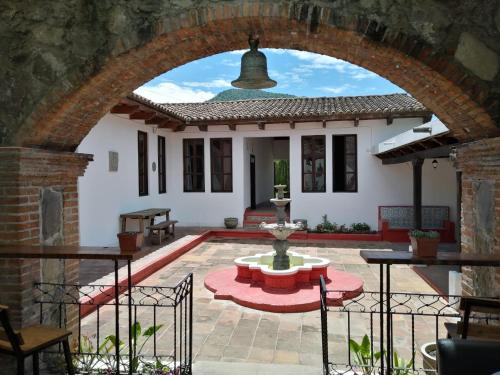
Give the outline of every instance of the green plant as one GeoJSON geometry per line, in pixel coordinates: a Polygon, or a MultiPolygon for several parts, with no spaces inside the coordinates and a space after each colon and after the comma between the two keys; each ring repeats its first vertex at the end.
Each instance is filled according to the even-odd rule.
{"type": "Polygon", "coordinates": [[[353,223],[350,228],[352,232],[358,232],[356,233],[363,232],[370,232],[371,229],[369,225],[368,224],[363,222],[364,223],[359,222],[361,223],[353,223]]]}
{"type": "Polygon", "coordinates": [[[428,231],[416,230],[412,230],[409,232],[409,236],[411,237],[418,238],[424,238],[435,239],[440,237],[439,233],[436,231],[428,231]]]}
{"type": "Polygon", "coordinates": [[[413,365],[413,359],[410,359],[408,362],[400,357],[396,351],[394,351],[393,354],[393,363],[392,368],[393,366],[392,374],[395,375],[411,375],[415,373],[412,369],[413,365]]]}
{"type": "MultiPolygon", "coordinates": [[[[139,370],[141,353],[145,345],[148,341],[157,331],[163,327],[163,325],[155,325],[148,327],[143,333],[140,322],[134,322],[131,327],[132,349],[132,360],[130,364],[129,364],[133,372],[137,372],[139,370]],[[139,343],[141,336],[143,339],[142,344],[139,343]]],[[[116,340],[116,336],[110,335],[105,338],[105,343],[108,339],[112,346],[112,347],[116,347],[117,343],[116,340]]],[[[118,344],[120,348],[120,352],[124,346],[123,342],[121,340],[118,344]]]]}
{"type": "MultiPolygon", "coordinates": [[[[79,340],[75,339],[72,343],[74,355],[73,356],[73,365],[80,371],[92,373],[99,362],[99,357],[92,341],[95,337],[95,335],[91,336],[82,335],[79,340]]],[[[102,354],[101,359],[106,365],[108,367],[112,368],[114,364],[109,356],[110,350],[113,346],[107,337],[101,344],[98,349],[98,353],[102,354]]]]}
{"type": "Polygon", "coordinates": [[[164,364],[158,358],[153,362],[149,362],[145,363],[143,368],[143,372],[146,372],[150,374],[159,375],[169,375],[174,373],[170,368],[170,367],[164,364]]]}
{"type": "Polygon", "coordinates": [[[322,216],[322,221],[321,223],[317,225],[316,230],[319,232],[333,232],[337,230],[337,224],[335,223],[331,223],[328,219],[326,214],[322,216]]]}
{"type": "Polygon", "coordinates": [[[371,342],[368,335],[364,335],[361,344],[352,339],[349,340],[349,345],[350,349],[354,354],[354,363],[360,366],[364,375],[368,375],[372,374],[372,365],[371,361],[373,356],[373,366],[380,360],[381,356],[381,352],[372,352],[371,342]]]}

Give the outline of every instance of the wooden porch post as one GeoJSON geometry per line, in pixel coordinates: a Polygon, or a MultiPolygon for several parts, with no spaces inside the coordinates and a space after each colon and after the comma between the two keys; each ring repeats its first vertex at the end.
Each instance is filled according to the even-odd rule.
{"type": "Polygon", "coordinates": [[[424,159],[416,158],[412,159],[413,173],[413,196],[414,218],[414,229],[422,229],[422,166],[424,162],[424,159]]]}

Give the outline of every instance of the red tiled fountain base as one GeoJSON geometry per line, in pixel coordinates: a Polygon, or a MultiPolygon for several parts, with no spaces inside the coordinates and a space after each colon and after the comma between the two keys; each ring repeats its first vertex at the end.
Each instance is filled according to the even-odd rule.
{"type": "MultiPolygon", "coordinates": [[[[204,282],[206,288],[215,293],[214,299],[230,300],[242,306],[264,311],[280,313],[292,313],[312,311],[320,308],[319,282],[305,283],[300,283],[297,288],[289,289],[278,289],[266,287],[262,281],[252,281],[248,279],[238,278],[236,266],[212,272],[207,275],[204,282]]],[[[344,300],[353,298],[359,295],[363,289],[363,281],[355,275],[328,267],[326,285],[328,289],[342,290],[343,292],[328,293],[327,301],[328,305],[341,306],[344,300]]]]}

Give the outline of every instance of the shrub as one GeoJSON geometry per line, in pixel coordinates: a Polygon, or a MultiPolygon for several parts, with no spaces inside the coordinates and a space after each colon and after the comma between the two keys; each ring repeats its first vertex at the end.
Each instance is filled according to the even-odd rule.
{"type": "Polygon", "coordinates": [[[359,222],[361,223],[353,223],[350,228],[352,232],[357,232],[355,233],[364,232],[370,232],[371,228],[370,227],[367,223],[363,222],[364,223],[359,222]]]}
{"type": "Polygon", "coordinates": [[[438,232],[434,231],[410,230],[409,235],[410,237],[419,238],[427,238],[432,239],[439,238],[440,236],[438,232]]]}

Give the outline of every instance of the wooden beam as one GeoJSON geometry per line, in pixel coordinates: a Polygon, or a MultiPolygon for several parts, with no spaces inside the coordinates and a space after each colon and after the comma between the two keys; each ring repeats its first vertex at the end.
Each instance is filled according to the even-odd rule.
{"type": "Polygon", "coordinates": [[[155,124],[159,125],[164,122],[169,121],[169,119],[165,117],[155,114],[155,115],[150,118],[145,120],[145,124],[149,125],[153,125],[155,124]]]}
{"type": "Polygon", "coordinates": [[[393,124],[393,121],[394,119],[392,115],[389,115],[386,119],[386,125],[388,126],[393,124]]]}
{"type": "Polygon", "coordinates": [[[228,127],[231,131],[236,131],[236,125],[234,124],[229,124],[228,127]]]}
{"type": "Polygon", "coordinates": [[[354,120],[354,126],[356,127],[360,126],[359,125],[360,118],[358,117],[357,116],[354,120]]]}
{"type": "Polygon", "coordinates": [[[154,115],[155,117],[155,113],[156,112],[152,111],[139,110],[129,114],[129,119],[132,120],[146,120],[151,119],[154,115]]]}
{"type": "Polygon", "coordinates": [[[322,127],[325,128],[326,128],[326,123],[327,121],[326,120],[322,120],[322,127]]]}
{"type": "Polygon", "coordinates": [[[132,105],[124,103],[119,103],[111,108],[110,113],[117,114],[130,114],[138,110],[139,106],[140,105],[132,105]]]}
{"type": "Polygon", "coordinates": [[[293,121],[289,121],[290,129],[295,129],[295,122],[293,121]]]}
{"type": "Polygon", "coordinates": [[[440,146],[444,145],[445,144],[438,139],[436,138],[431,138],[430,140],[440,146]]]}
{"type": "Polygon", "coordinates": [[[423,116],[423,124],[430,122],[432,118],[432,114],[428,114],[428,115],[423,116]]]}
{"type": "Polygon", "coordinates": [[[261,130],[265,130],[265,124],[266,126],[265,122],[258,122],[257,125],[258,123],[258,128],[261,130]]]}
{"type": "Polygon", "coordinates": [[[174,129],[179,126],[180,122],[170,121],[168,120],[158,125],[159,128],[163,128],[174,129]]]}
{"type": "Polygon", "coordinates": [[[206,132],[208,130],[208,126],[206,125],[198,125],[199,130],[203,132],[206,132]]]}
{"type": "Polygon", "coordinates": [[[178,132],[183,131],[185,130],[186,126],[185,124],[179,124],[175,127],[174,132],[178,132]]]}
{"type": "Polygon", "coordinates": [[[452,147],[451,145],[446,145],[444,146],[438,147],[425,150],[419,151],[413,153],[387,158],[382,159],[382,164],[387,165],[395,164],[404,163],[417,159],[440,158],[446,158],[448,157],[452,147]]]}

